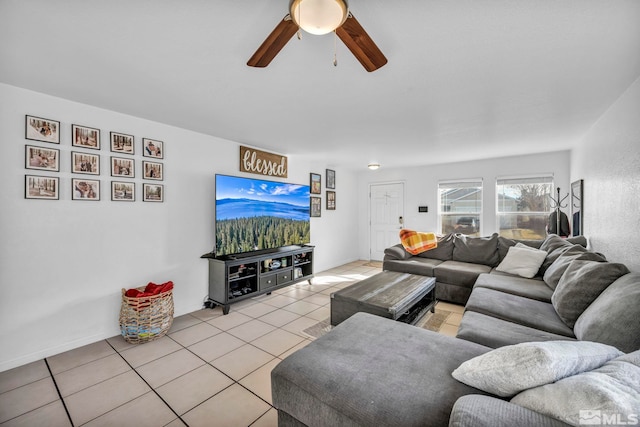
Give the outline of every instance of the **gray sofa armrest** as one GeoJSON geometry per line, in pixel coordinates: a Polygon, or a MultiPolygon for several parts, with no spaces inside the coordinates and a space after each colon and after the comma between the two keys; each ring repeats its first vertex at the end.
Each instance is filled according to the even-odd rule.
{"type": "Polygon", "coordinates": [[[414,256],[405,250],[402,244],[398,244],[387,248],[384,251],[385,257],[386,259],[405,260],[410,258],[414,256]]]}
{"type": "Polygon", "coordinates": [[[511,427],[515,426],[522,427],[566,427],[568,425],[560,421],[531,410],[500,399],[487,396],[477,395],[466,395],[459,398],[454,405],[451,414],[449,422],[449,427],[511,427]]]}

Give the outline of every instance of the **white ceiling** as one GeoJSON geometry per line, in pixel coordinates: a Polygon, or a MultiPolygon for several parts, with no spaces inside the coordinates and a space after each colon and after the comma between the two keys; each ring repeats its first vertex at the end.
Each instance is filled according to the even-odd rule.
{"type": "Polygon", "coordinates": [[[575,145],[612,103],[640,76],[640,0],[603,0],[350,0],[350,9],[387,57],[387,66],[368,74],[338,39],[338,67],[333,66],[334,37],[303,34],[301,42],[294,37],[266,69],[246,67],[247,60],[287,12],[287,0],[0,0],[0,82],[188,129],[289,155],[307,155],[336,167],[363,168],[372,160],[388,167],[458,161],[567,149],[575,145]]]}

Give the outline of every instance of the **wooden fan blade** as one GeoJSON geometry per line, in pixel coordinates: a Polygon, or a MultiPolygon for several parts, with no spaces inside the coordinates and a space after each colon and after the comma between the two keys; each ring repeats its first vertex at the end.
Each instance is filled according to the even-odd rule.
{"type": "Polygon", "coordinates": [[[275,57],[291,38],[298,30],[298,26],[292,21],[288,14],[276,27],[265,40],[249,60],[247,63],[248,66],[257,67],[266,67],[275,57]]]}
{"type": "Polygon", "coordinates": [[[387,59],[363,28],[351,12],[342,26],[336,29],[337,35],[368,72],[374,71],[383,66],[387,63],[387,59]]]}

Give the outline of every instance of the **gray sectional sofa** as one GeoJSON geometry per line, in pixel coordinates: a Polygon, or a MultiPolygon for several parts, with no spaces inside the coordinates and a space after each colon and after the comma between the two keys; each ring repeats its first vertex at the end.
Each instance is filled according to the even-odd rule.
{"type": "MultiPolygon", "coordinates": [[[[629,405],[637,404],[640,411],[640,273],[631,273],[622,265],[605,261],[602,255],[586,250],[585,239],[567,240],[552,235],[541,241],[515,241],[498,237],[471,238],[467,236],[451,235],[441,237],[438,248],[428,256],[411,256],[400,246],[388,248],[384,262],[384,269],[436,276],[437,298],[465,304],[465,310],[457,337],[448,337],[416,327],[359,312],[324,336],[286,358],[272,372],[273,405],[278,409],[280,426],[415,426],[558,426],[577,423],[576,419],[566,419],[541,406],[511,403],[512,396],[499,396],[473,382],[464,383],[451,376],[456,369],[482,355],[491,356],[500,349],[511,351],[527,345],[556,345],[563,342],[570,346],[594,343],[605,348],[632,354],[602,363],[605,372],[610,375],[615,366],[625,365],[625,376],[637,371],[637,385],[629,405]],[[526,278],[498,271],[511,247],[519,244],[545,251],[544,260],[533,278],[526,278]]],[[[569,377],[582,380],[581,375],[597,375],[596,370],[569,377]]],[[[586,378],[588,387],[599,382],[586,378]]],[[[518,393],[513,402],[524,401],[518,393]]],[[[589,396],[600,393],[589,390],[589,396]]]]}
{"type": "MultiPolygon", "coordinates": [[[[436,277],[436,299],[464,305],[467,301],[479,275],[493,272],[498,273],[494,270],[506,256],[509,248],[519,243],[535,248],[549,251],[566,246],[570,243],[586,247],[587,242],[584,236],[573,237],[559,242],[554,239],[545,243],[545,240],[512,240],[494,234],[488,237],[471,237],[461,234],[447,234],[438,238],[438,244],[437,248],[415,255],[408,253],[400,243],[386,249],[383,264],[383,270],[395,271],[436,277]]],[[[548,266],[555,260],[555,256],[551,256],[545,261],[541,270],[542,275],[548,266]]]]}

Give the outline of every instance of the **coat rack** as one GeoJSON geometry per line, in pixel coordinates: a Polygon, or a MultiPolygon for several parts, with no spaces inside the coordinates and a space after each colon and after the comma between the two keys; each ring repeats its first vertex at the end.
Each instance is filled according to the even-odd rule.
{"type": "MultiPolygon", "coordinates": [[[[555,211],[556,221],[556,234],[561,236],[561,213],[562,215],[561,208],[565,208],[569,205],[562,203],[569,197],[569,193],[561,199],[560,196],[560,187],[557,187],[556,192],[557,194],[555,200],[550,194],[549,196],[552,201],[552,207],[555,211]]],[[[570,235],[570,232],[567,234],[570,235]]],[[[568,218],[567,221],[568,223],[568,218]]]]}

